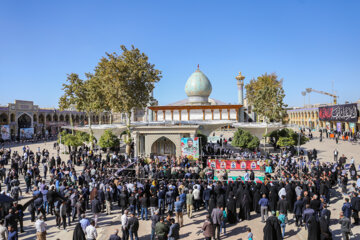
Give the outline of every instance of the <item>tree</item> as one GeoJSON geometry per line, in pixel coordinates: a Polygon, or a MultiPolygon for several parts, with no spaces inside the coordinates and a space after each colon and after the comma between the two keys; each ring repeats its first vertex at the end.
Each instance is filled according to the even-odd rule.
{"type": "Polygon", "coordinates": [[[148,57],[137,48],[132,47],[129,51],[124,45],[121,46],[122,54],[112,53],[106,53],[106,56],[102,58],[95,69],[95,76],[101,81],[106,98],[106,102],[113,111],[118,112],[126,113],[127,117],[127,127],[126,150],[127,154],[130,154],[131,139],[131,131],[130,127],[132,110],[141,109],[145,108],[148,104],[154,100],[151,95],[154,88],[154,84],[161,79],[161,71],[155,69],[155,65],[148,62],[148,57]]]}
{"type": "Polygon", "coordinates": [[[280,138],[277,143],[277,145],[280,147],[284,147],[293,146],[297,143],[290,137],[280,137],[280,138]]]}
{"type": "Polygon", "coordinates": [[[249,132],[239,128],[238,129],[234,134],[231,144],[236,147],[245,148],[251,149],[252,150],[258,147],[260,143],[259,139],[255,136],[254,136],[249,132]]]}
{"type": "Polygon", "coordinates": [[[71,151],[71,147],[75,147],[76,148],[80,146],[89,140],[89,134],[82,132],[76,132],[76,134],[73,134],[67,133],[65,130],[61,132],[58,137],[58,142],[65,145],[66,147],[67,145],[69,149],[69,153],[71,151]]]}
{"type": "Polygon", "coordinates": [[[120,142],[116,135],[113,134],[111,130],[105,130],[104,134],[100,137],[99,142],[99,146],[102,148],[106,148],[108,149],[119,145],[120,143],[120,142]]]}
{"type": "MultiPolygon", "coordinates": [[[[98,114],[103,111],[108,109],[108,105],[106,103],[104,94],[101,84],[95,76],[89,73],[85,74],[87,79],[85,80],[80,79],[78,74],[73,73],[67,76],[67,80],[68,84],[63,84],[64,95],[60,98],[59,102],[59,106],[61,110],[68,108],[73,105],[75,106],[77,110],[86,112],[88,117],[89,135],[89,140],[92,146],[94,139],[93,135],[91,119],[93,114],[98,114]]],[[[71,118],[70,118],[72,123],[72,116],[71,118]]]]}
{"type": "MultiPolygon", "coordinates": [[[[270,142],[273,146],[274,147],[281,146],[279,147],[288,146],[294,146],[298,144],[299,140],[299,134],[291,129],[285,128],[281,129],[279,129],[271,132],[266,135],[266,137],[269,137],[270,141],[270,142]],[[280,141],[281,139],[281,143],[279,143],[280,141]]],[[[307,138],[303,135],[301,135],[300,138],[300,145],[302,145],[306,143],[309,139],[307,138]]]]}
{"type": "MultiPolygon", "coordinates": [[[[62,111],[69,108],[74,105],[78,107],[82,104],[83,86],[83,82],[76,73],[72,73],[67,75],[67,80],[68,84],[63,83],[63,88],[64,94],[60,97],[59,102],[59,107],[62,111]]],[[[72,134],[74,134],[73,128],[72,115],[70,115],[70,122],[72,129],[72,134]]]]}
{"type": "Polygon", "coordinates": [[[253,105],[253,111],[263,118],[267,123],[272,121],[279,122],[285,117],[286,113],[285,108],[287,106],[283,101],[285,95],[284,91],[282,87],[282,80],[278,80],[276,73],[269,74],[265,73],[257,78],[258,79],[253,79],[245,86],[246,90],[246,97],[248,101],[249,105],[253,105]]]}

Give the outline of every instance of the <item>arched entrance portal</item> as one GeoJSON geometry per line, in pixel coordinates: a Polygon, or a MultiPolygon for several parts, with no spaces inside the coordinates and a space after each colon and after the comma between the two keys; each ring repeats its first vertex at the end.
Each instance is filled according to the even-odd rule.
{"type": "Polygon", "coordinates": [[[29,115],[25,114],[21,115],[18,119],[18,128],[30,128],[31,126],[31,119],[29,115]]]}
{"type": "Polygon", "coordinates": [[[22,114],[18,119],[18,136],[20,136],[20,130],[23,128],[30,128],[32,124],[32,120],[30,116],[26,114],[22,114]]]}
{"type": "Polygon", "coordinates": [[[169,139],[165,137],[161,137],[152,144],[151,151],[154,155],[176,155],[176,147],[174,143],[169,139]]]}

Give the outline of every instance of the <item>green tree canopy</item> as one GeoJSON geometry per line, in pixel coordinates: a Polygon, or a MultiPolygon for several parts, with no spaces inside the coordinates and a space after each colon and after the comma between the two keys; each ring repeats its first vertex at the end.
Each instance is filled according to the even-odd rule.
{"type": "Polygon", "coordinates": [[[252,150],[258,147],[260,143],[259,139],[255,136],[254,136],[249,132],[239,128],[238,129],[234,134],[231,144],[236,147],[251,149],[252,150]]]}
{"type": "Polygon", "coordinates": [[[151,94],[154,88],[154,84],[161,79],[161,71],[156,69],[154,64],[149,63],[148,57],[137,48],[133,46],[130,50],[122,45],[121,48],[122,52],[120,56],[116,53],[106,53],[106,56],[102,58],[95,69],[95,76],[101,81],[106,101],[112,111],[126,113],[128,118],[127,129],[127,152],[129,155],[131,141],[130,122],[132,110],[141,109],[145,108],[148,104],[154,100],[151,94]]]}
{"type": "Polygon", "coordinates": [[[99,142],[99,146],[102,148],[110,148],[114,147],[119,146],[120,142],[116,135],[110,130],[105,130],[104,134],[100,137],[99,142]]]}
{"type": "MultiPolygon", "coordinates": [[[[278,146],[282,147],[289,146],[294,146],[298,144],[299,138],[299,134],[291,129],[285,128],[277,130],[276,130],[269,133],[265,136],[270,138],[270,142],[274,147],[278,146]],[[280,139],[282,141],[279,143],[280,139]]],[[[303,135],[301,135],[300,138],[300,145],[302,145],[306,143],[309,139],[307,138],[303,135]]]]}
{"type": "Polygon", "coordinates": [[[60,143],[64,145],[69,147],[69,151],[71,146],[76,148],[86,143],[90,142],[90,136],[88,133],[84,132],[77,131],[76,134],[72,134],[68,133],[64,130],[63,131],[59,133],[58,139],[58,143],[60,143]]]}
{"type": "Polygon", "coordinates": [[[287,106],[283,101],[285,95],[284,91],[282,87],[282,80],[278,80],[278,76],[274,73],[270,74],[265,73],[257,78],[258,79],[253,79],[245,86],[246,90],[246,97],[248,101],[249,105],[252,105],[254,110],[259,116],[264,117],[265,121],[268,122],[274,121],[279,122],[285,117],[286,113],[285,108],[287,106]]]}
{"type": "Polygon", "coordinates": [[[73,73],[67,76],[67,84],[63,83],[63,89],[64,93],[61,97],[59,101],[59,106],[61,110],[68,108],[71,106],[75,106],[77,110],[86,112],[88,118],[88,122],[90,133],[89,141],[94,141],[93,132],[91,126],[91,118],[93,114],[98,114],[103,111],[109,110],[104,94],[102,90],[102,86],[98,79],[93,75],[89,73],[85,74],[86,80],[81,80],[78,74],[73,73]]]}
{"type": "Polygon", "coordinates": [[[277,144],[279,147],[283,147],[294,146],[296,143],[294,139],[290,137],[280,137],[277,143],[277,144]]]}

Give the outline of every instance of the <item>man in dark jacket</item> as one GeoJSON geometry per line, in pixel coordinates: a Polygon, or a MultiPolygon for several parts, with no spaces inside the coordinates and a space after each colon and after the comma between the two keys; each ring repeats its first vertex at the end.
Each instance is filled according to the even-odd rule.
{"type": "Polygon", "coordinates": [[[289,209],[289,204],[287,200],[286,201],[284,194],[283,196],[282,194],[281,199],[278,203],[277,206],[277,210],[280,212],[284,212],[284,213],[287,217],[287,213],[289,209]]]}
{"type": "MultiPolygon", "coordinates": [[[[127,207],[128,203],[128,199],[126,194],[124,190],[122,190],[118,198],[118,204],[121,209],[122,214],[124,214],[124,212],[127,207]]],[[[134,196],[133,199],[135,199],[134,196]]]]}
{"type": "Polygon", "coordinates": [[[170,220],[170,222],[171,224],[168,235],[168,240],[178,240],[179,238],[179,234],[180,226],[177,222],[176,224],[175,221],[172,217],[170,220]]]}
{"type": "Polygon", "coordinates": [[[208,210],[209,201],[211,194],[211,189],[209,188],[205,188],[203,192],[203,200],[205,205],[205,209],[208,210]]]}
{"type": "Polygon", "coordinates": [[[151,224],[151,240],[155,240],[155,230],[156,224],[160,221],[159,210],[155,211],[155,213],[151,218],[152,223],[151,224]]]}
{"type": "Polygon", "coordinates": [[[325,202],[323,205],[323,208],[321,212],[321,217],[323,217],[323,221],[324,219],[329,227],[330,223],[331,211],[327,208],[327,204],[325,202]]]}
{"type": "Polygon", "coordinates": [[[139,202],[140,200],[141,212],[141,219],[144,220],[144,214],[145,216],[146,222],[148,219],[148,199],[146,195],[146,193],[140,198],[139,202]]]}
{"type": "Polygon", "coordinates": [[[293,210],[295,217],[296,221],[296,225],[297,227],[301,227],[302,225],[302,216],[303,202],[301,196],[298,196],[297,200],[294,204],[294,208],[293,210]]]}
{"type": "Polygon", "coordinates": [[[7,229],[10,226],[14,228],[16,231],[17,229],[17,220],[16,222],[17,218],[16,216],[13,212],[13,209],[9,209],[9,213],[5,218],[5,224],[4,224],[7,229]]]}
{"type": "Polygon", "coordinates": [[[107,187],[106,190],[105,194],[104,194],[106,206],[106,214],[109,215],[111,214],[111,208],[112,198],[112,194],[110,190],[110,187],[107,187]]]}
{"type": "Polygon", "coordinates": [[[312,208],[315,212],[316,216],[319,216],[320,214],[321,201],[319,200],[317,195],[315,194],[310,202],[310,208],[312,208]]]}
{"type": "Polygon", "coordinates": [[[306,204],[306,208],[303,212],[303,220],[305,223],[305,227],[307,230],[308,224],[308,222],[311,217],[315,215],[315,213],[314,209],[310,208],[310,205],[308,204],[306,204]]]}
{"type": "Polygon", "coordinates": [[[99,226],[98,225],[98,218],[101,212],[101,205],[100,201],[99,201],[97,196],[92,200],[91,204],[91,208],[92,212],[94,215],[95,227],[99,226]]]}
{"type": "Polygon", "coordinates": [[[135,240],[138,240],[138,234],[137,234],[139,227],[139,223],[138,218],[136,218],[134,213],[131,213],[131,216],[129,220],[128,221],[129,235],[131,240],[133,240],[133,236],[135,236],[135,240]]]}
{"type": "Polygon", "coordinates": [[[348,218],[350,219],[351,217],[351,204],[349,203],[349,199],[347,198],[345,198],[345,202],[342,208],[343,215],[348,218]]]}
{"type": "Polygon", "coordinates": [[[359,225],[359,219],[360,203],[360,197],[358,197],[357,192],[354,192],[353,194],[353,198],[351,200],[351,209],[352,207],[354,221],[354,225],[359,225]]]}

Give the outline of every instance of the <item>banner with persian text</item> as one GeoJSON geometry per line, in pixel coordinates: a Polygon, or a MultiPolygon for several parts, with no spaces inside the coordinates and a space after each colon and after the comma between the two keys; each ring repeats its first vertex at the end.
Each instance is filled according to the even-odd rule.
{"type": "Polygon", "coordinates": [[[353,122],[357,122],[358,118],[358,115],[357,104],[353,103],[355,104],[349,104],[337,105],[329,106],[319,107],[319,120],[322,121],[338,121],[353,122]]]}
{"type": "Polygon", "coordinates": [[[236,170],[252,170],[256,171],[260,170],[259,160],[234,160],[214,159],[210,159],[212,160],[208,160],[208,166],[211,168],[219,169],[236,170]]]}

